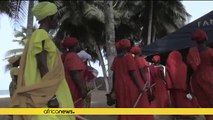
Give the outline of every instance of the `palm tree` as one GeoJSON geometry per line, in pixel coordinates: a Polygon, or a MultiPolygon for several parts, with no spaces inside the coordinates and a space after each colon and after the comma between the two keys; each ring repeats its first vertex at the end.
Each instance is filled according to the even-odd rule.
{"type": "MultiPolygon", "coordinates": [[[[20,55],[22,54],[24,48],[23,48],[27,41],[28,37],[27,33],[28,29],[27,28],[22,26],[22,30],[20,31],[15,31],[15,37],[17,38],[19,38],[12,41],[15,42],[22,46],[21,48],[17,48],[13,49],[7,51],[5,55],[5,60],[6,60],[13,56],[20,55]]],[[[5,71],[9,70],[10,69],[10,65],[8,63],[5,67],[5,71]]],[[[36,28],[36,27],[35,25],[33,28],[33,32],[36,28]]]]}
{"type": "MultiPolygon", "coordinates": [[[[116,53],[114,45],[115,43],[115,36],[114,25],[115,27],[114,19],[113,2],[114,1],[106,1],[104,2],[105,10],[104,8],[105,16],[105,33],[106,39],[105,37],[106,43],[106,53],[108,54],[106,54],[108,62],[108,77],[109,79],[110,85],[112,85],[112,72],[109,68],[111,68],[111,66],[115,56],[116,56],[116,53]]],[[[111,89],[112,86],[110,86],[111,89]]],[[[108,90],[107,92],[109,92],[108,90]]]]}
{"type": "Polygon", "coordinates": [[[149,42],[154,38],[158,39],[175,30],[183,26],[187,20],[190,16],[186,11],[181,1],[177,0],[172,0],[174,1],[141,1],[141,5],[142,6],[138,7],[138,12],[132,17],[132,21],[134,21],[143,26],[142,34],[143,40],[146,43],[148,43],[148,33],[150,34],[149,30],[149,26],[150,26],[151,32],[151,39],[149,42]],[[151,17],[146,17],[149,16],[151,17]]]}
{"type": "Polygon", "coordinates": [[[34,4],[34,0],[29,0],[31,1],[27,1],[29,2],[28,7],[28,12],[27,25],[27,29],[26,33],[27,35],[31,35],[33,31],[33,16],[31,10],[33,8],[34,4]]]}
{"type": "MultiPolygon", "coordinates": [[[[55,40],[56,44],[60,49],[60,42],[66,34],[71,35],[77,37],[80,41],[83,47],[85,48],[95,57],[99,56],[99,60],[101,61],[100,55],[98,55],[100,48],[104,50],[106,57],[110,54],[109,60],[108,69],[111,63],[111,60],[115,54],[114,47],[114,43],[113,39],[128,38],[135,40],[140,41],[142,36],[144,42],[147,42],[148,26],[150,22],[151,39],[156,38],[162,37],[171,31],[171,29],[175,30],[183,25],[189,15],[185,10],[183,6],[180,1],[153,1],[153,12],[152,18],[146,17],[150,15],[150,1],[112,1],[110,4],[111,8],[106,7],[105,1],[55,1],[55,2],[59,8],[59,16],[61,24],[60,28],[57,34],[55,40]],[[108,13],[112,17],[106,17],[108,13]],[[108,18],[115,18],[113,20],[108,18]],[[151,18],[153,20],[149,22],[151,18]],[[111,9],[113,11],[112,15],[111,9]],[[115,34],[113,31],[114,28],[115,34]],[[108,26],[110,29],[109,31],[108,26]]],[[[105,63],[101,63],[103,68],[105,63]]]]}
{"type": "Polygon", "coordinates": [[[0,1],[0,14],[5,14],[7,15],[15,21],[15,24],[18,23],[23,20],[23,16],[25,16],[25,9],[26,1],[18,0],[7,0],[3,1],[0,1]]]}
{"type": "Polygon", "coordinates": [[[101,50],[105,44],[105,42],[103,34],[105,26],[104,25],[104,15],[103,10],[102,10],[90,2],[82,1],[64,1],[60,2],[56,2],[56,3],[59,7],[59,12],[58,12],[62,19],[61,20],[62,23],[58,32],[55,39],[56,44],[59,48],[60,50],[59,44],[62,39],[63,39],[64,35],[69,35],[77,37],[80,41],[82,47],[87,49],[87,52],[91,54],[94,58],[99,60],[102,67],[103,73],[104,73],[105,83],[107,91],[109,91],[107,76],[107,72],[105,66],[102,55],[101,50]]]}
{"type": "Polygon", "coordinates": [[[150,6],[149,19],[148,32],[147,40],[147,44],[150,44],[151,42],[151,40],[152,36],[151,38],[152,32],[152,28],[153,14],[153,0],[150,0],[150,6]]]}

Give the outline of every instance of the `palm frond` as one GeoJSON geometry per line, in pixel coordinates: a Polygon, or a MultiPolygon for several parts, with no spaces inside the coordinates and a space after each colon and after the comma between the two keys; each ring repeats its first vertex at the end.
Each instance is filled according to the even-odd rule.
{"type": "Polygon", "coordinates": [[[25,45],[25,41],[28,39],[22,39],[20,40],[13,40],[13,42],[16,42],[20,45],[24,46],[25,45]]]}
{"type": "Polygon", "coordinates": [[[17,49],[13,49],[6,52],[5,56],[8,57],[13,55],[17,55],[22,53],[24,49],[22,48],[15,48],[17,49]]]}
{"type": "Polygon", "coordinates": [[[94,18],[102,22],[103,24],[104,22],[104,14],[102,10],[97,7],[93,5],[85,4],[85,9],[83,14],[85,18],[89,19],[93,19],[94,18]]]}
{"type": "Polygon", "coordinates": [[[25,33],[21,31],[16,31],[15,35],[13,36],[18,37],[24,38],[25,36],[26,38],[26,33],[25,33]]]}
{"type": "Polygon", "coordinates": [[[13,22],[14,20],[14,24],[16,27],[19,23],[24,21],[26,13],[26,1],[20,0],[9,0],[5,1],[0,1],[1,6],[0,7],[0,13],[4,13],[10,17],[10,19],[11,17],[13,22]]]}

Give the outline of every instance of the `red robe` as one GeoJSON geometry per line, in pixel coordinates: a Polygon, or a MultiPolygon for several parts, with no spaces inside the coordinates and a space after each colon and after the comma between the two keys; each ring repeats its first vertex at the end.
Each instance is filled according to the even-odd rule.
{"type": "Polygon", "coordinates": [[[172,106],[172,107],[177,108],[190,108],[199,107],[198,103],[195,97],[195,95],[192,100],[187,99],[186,94],[186,84],[187,72],[187,68],[186,64],[182,61],[182,55],[178,51],[174,51],[170,53],[167,59],[166,67],[167,71],[167,75],[166,79],[167,83],[171,83],[167,85],[170,91],[170,95],[172,106]]]}
{"type": "Polygon", "coordinates": [[[149,65],[148,64],[146,60],[142,57],[137,57],[136,59],[136,63],[139,69],[143,69],[144,73],[145,71],[145,75],[148,81],[149,79],[150,81],[150,77],[149,74],[148,69],[147,69],[149,65]]]}
{"type": "MultiPolygon", "coordinates": [[[[213,49],[211,48],[207,48],[206,50],[202,51],[199,53],[201,62],[199,64],[197,69],[193,71],[192,80],[191,79],[192,88],[194,92],[195,96],[196,95],[199,102],[202,108],[203,107],[213,107],[213,93],[212,89],[213,85],[213,49]]],[[[189,59],[186,61],[190,61],[190,57],[189,59]]]]}
{"type": "Polygon", "coordinates": [[[70,71],[75,70],[76,70],[80,71],[81,77],[82,82],[86,82],[84,80],[84,74],[86,67],[82,60],[81,59],[76,53],[72,52],[68,53],[65,54],[67,55],[62,57],[64,57],[64,63],[65,75],[67,82],[69,86],[70,91],[72,95],[72,97],[75,104],[73,105],[77,108],[79,108],[83,107],[83,100],[80,101],[76,103],[75,102],[77,100],[80,98],[81,98],[81,94],[80,90],[77,86],[75,82],[72,79],[70,75],[70,71]]]}
{"type": "MultiPolygon", "coordinates": [[[[140,57],[136,59],[137,64],[139,69],[143,69],[143,71],[147,81],[148,81],[152,84],[154,83],[151,83],[150,74],[149,66],[148,62],[143,58],[145,57],[140,57]]],[[[150,89],[151,90],[153,91],[153,88],[151,88],[147,91],[146,95],[147,93],[147,98],[149,94],[150,95],[153,94],[153,92],[151,93],[150,89]]],[[[153,105],[149,103],[149,107],[153,107],[153,105]]]]}
{"type": "MultiPolygon", "coordinates": [[[[114,73],[114,85],[113,85],[116,96],[116,107],[121,108],[132,108],[139,95],[138,90],[136,86],[131,78],[129,74],[129,71],[135,71],[135,74],[138,69],[137,69],[135,61],[133,56],[129,53],[128,53],[123,56],[116,57],[113,62],[112,65],[111,69],[114,73]]],[[[144,116],[129,116],[123,115],[118,117],[118,120],[153,120],[151,119],[145,119],[148,117],[144,116]]],[[[141,99],[137,106],[138,107],[142,107],[142,99],[141,99]]]]}
{"type": "Polygon", "coordinates": [[[151,84],[154,84],[155,82],[155,86],[153,87],[153,91],[154,99],[152,103],[152,107],[163,108],[168,108],[169,106],[169,100],[168,91],[166,85],[166,83],[163,78],[162,73],[162,67],[158,66],[156,66],[153,64],[152,63],[149,67],[150,71],[151,84]]]}
{"type": "MultiPolygon", "coordinates": [[[[213,106],[213,93],[212,89],[213,85],[213,50],[212,48],[208,48],[202,51],[198,52],[197,48],[195,46],[194,48],[190,48],[189,53],[187,57],[187,62],[192,66],[193,70],[192,81],[191,79],[192,88],[193,92],[197,98],[197,99],[199,103],[202,108],[212,108],[213,106]]],[[[213,120],[213,116],[206,116],[206,120],[213,120]]]]}
{"type": "MultiPolygon", "coordinates": [[[[142,57],[137,57],[136,59],[135,57],[136,64],[138,67],[137,71],[136,69],[136,74],[139,81],[140,86],[142,87],[146,84],[145,83],[141,76],[139,69],[144,69],[145,75],[147,74],[146,68],[148,67],[148,64],[146,60],[142,57]]],[[[142,108],[149,108],[151,107],[148,100],[147,92],[145,92],[141,98],[141,102],[138,104],[139,105],[135,107],[139,108],[137,107],[142,108]]],[[[154,120],[154,117],[152,116],[138,116],[138,119],[141,120],[139,119],[144,120],[154,120]]]]}

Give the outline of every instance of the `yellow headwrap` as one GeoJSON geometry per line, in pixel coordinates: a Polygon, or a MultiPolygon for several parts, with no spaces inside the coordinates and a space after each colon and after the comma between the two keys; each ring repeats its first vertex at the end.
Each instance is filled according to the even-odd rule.
{"type": "Polygon", "coordinates": [[[48,2],[41,2],[39,3],[32,8],[32,13],[36,18],[38,21],[39,21],[47,17],[48,16],[54,15],[58,10],[57,11],[57,7],[54,3],[48,2]]]}
{"type": "Polygon", "coordinates": [[[21,56],[19,55],[15,55],[17,56],[13,56],[8,59],[8,62],[11,64],[15,63],[16,61],[20,59],[21,56]]]}

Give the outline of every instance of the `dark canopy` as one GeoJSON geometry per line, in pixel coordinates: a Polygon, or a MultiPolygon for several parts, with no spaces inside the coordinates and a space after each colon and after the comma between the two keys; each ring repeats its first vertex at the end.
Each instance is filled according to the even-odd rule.
{"type": "Polygon", "coordinates": [[[196,43],[191,40],[191,34],[195,29],[199,29],[198,28],[203,30],[206,31],[206,32],[208,36],[208,43],[213,43],[213,11],[210,12],[194,21],[188,24],[174,32],[166,36],[161,39],[157,40],[156,42],[151,44],[147,46],[144,46],[142,50],[143,55],[150,56],[148,55],[159,54],[164,53],[169,51],[183,49],[194,46],[195,44],[196,43]]]}

